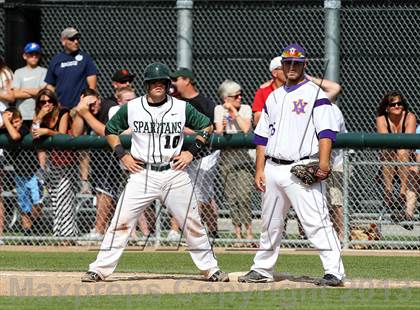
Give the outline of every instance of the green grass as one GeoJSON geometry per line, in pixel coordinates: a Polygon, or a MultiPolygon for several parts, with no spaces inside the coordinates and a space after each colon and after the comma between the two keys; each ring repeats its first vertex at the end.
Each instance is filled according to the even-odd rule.
{"type": "Polygon", "coordinates": [[[368,290],[350,289],[324,289],[283,290],[228,293],[169,295],[102,296],[74,297],[0,297],[0,306],[2,310],[31,309],[92,309],[160,309],[259,309],[370,309],[417,309],[420,302],[420,289],[372,289],[368,290]]]}
{"type": "MultiPolygon", "coordinates": [[[[89,264],[96,258],[96,252],[9,252],[1,252],[0,257],[0,270],[22,270],[45,271],[86,271],[89,264]]],[[[343,260],[348,278],[402,279],[420,280],[420,270],[419,257],[398,257],[362,256],[345,256],[343,260]]],[[[169,253],[165,252],[125,252],[118,265],[117,272],[137,272],[183,274],[199,274],[187,251],[169,253]]],[[[320,260],[317,255],[282,255],[278,258],[276,271],[285,272],[295,275],[322,276],[323,272],[320,260]]],[[[228,272],[249,270],[254,256],[253,254],[232,253],[219,253],[217,257],[221,268],[228,272]]]]}

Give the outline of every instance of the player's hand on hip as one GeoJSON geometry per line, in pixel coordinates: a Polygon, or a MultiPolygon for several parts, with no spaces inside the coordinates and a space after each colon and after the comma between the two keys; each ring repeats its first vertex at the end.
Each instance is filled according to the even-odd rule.
{"type": "Polygon", "coordinates": [[[131,154],[128,153],[121,158],[121,161],[125,168],[126,168],[132,173],[140,172],[143,169],[141,165],[142,162],[138,160],[133,158],[131,154]]]}
{"type": "Polygon", "coordinates": [[[192,161],[193,159],[193,155],[188,151],[182,151],[180,154],[172,158],[173,162],[172,170],[182,170],[186,168],[192,161]]]}
{"type": "Polygon", "coordinates": [[[256,171],[256,173],[254,179],[255,186],[257,189],[258,190],[262,192],[265,192],[266,189],[265,184],[265,176],[263,171],[256,171]]]}

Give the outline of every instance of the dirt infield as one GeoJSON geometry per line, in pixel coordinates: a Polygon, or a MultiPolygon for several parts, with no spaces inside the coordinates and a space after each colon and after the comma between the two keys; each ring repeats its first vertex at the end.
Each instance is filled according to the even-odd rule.
{"type": "MultiPolygon", "coordinates": [[[[0,296],[90,296],[113,295],[170,294],[205,293],[244,292],[267,290],[311,288],[320,288],[313,283],[314,278],[306,277],[298,277],[285,274],[275,274],[275,283],[261,284],[245,284],[237,282],[237,277],[245,272],[230,273],[231,283],[208,283],[198,276],[150,274],[134,273],[117,273],[105,281],[96,283],[81,283],[80,278],[83,273],[77,272],[33,272],[1,271],[0,276],[0,296]]],[[[345,282],[345,288],[358,289],[380,288],[382,289],[420,287],[420,281],[361,279],[352,279],[345,282]]]]}

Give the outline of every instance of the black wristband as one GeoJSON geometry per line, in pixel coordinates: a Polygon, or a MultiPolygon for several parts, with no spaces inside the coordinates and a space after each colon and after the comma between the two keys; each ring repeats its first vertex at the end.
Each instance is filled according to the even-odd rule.
{"type": "Polygon", "coordinates": [[[204,131],[200,134],[198,135],[201,135],[205,140],[205,142],[207,142],[210,136],[209,132],[208,131],[204,131]]]}
{"type": "Polygon", "coordinates": [[[119,144],[115,146],[114,151],[115,154],[118,159],[120,159],[127,154],[126,153],[126,152],[124,148],[121,144],[119,144]]]}
{"type": "Polygon", "coordinates": [[[196,157],[201,150],[204,149],[205,145],[205,143],[200,140],[196,139],[192,144],[188,150],[193,156],[194,157],[196,157]]]}

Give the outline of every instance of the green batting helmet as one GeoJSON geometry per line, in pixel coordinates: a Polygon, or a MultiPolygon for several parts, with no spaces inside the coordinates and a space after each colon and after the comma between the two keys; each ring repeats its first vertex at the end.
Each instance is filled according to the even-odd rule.
{"type": "Polygon", "coordinates": [[[164,64],[160,63],[153,63],[149,65],[145,68],[144,75],[144,80],[142,80],[146,83],[150,81],[157,80],[166,80],[170,81],[171,80],[170,75],[170,70],[168,66],[164,64]]]}

